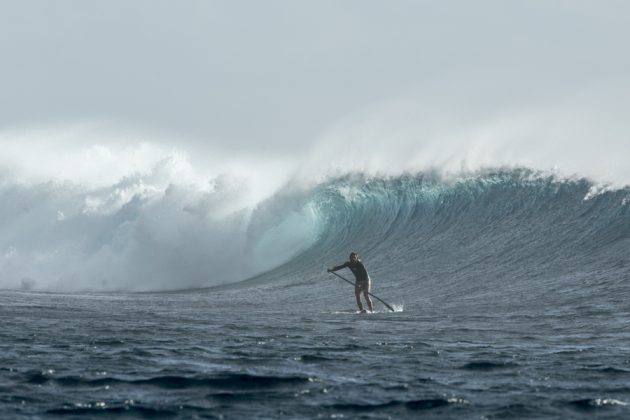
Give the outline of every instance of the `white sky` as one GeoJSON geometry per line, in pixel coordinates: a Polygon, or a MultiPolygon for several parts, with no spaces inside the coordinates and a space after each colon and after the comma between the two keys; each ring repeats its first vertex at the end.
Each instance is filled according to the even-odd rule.
{"type": "MultiPolygon", "coordinates": [[[[452,129],[454,124],[469,128],[471,122],[492,120],[499,114],[541,109],[571,115],[574,104],[589,116],[594,109],[602,115],[586,128],[581,116],[566,121],[572,132],[588,132],[613,127],[598,140],[614,144],[626,142],[630,104],[630,2],[609,0],[383,1],[356,0],[304,1],[264,1],[56,0],[0,0],[0,130],[25,130],[32,126],[102,122],[109,127],[128,127],[174,139],[178,145],[209,153],[220,148],[238,152],[300,154],[341,125],[362,115],[369,121],[382,112],[406,104],[402,114],[419,126],[431,126],[432,133],[452,129]]],[[[394,118],[387,127],[401,123],[394,118]]]]}

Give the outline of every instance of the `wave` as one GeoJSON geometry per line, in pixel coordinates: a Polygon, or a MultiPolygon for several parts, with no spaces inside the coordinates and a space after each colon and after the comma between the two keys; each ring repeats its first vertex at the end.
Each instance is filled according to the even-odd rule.
{"type": "Polygon", "coordinates": [[[499,286],[504,292],[530,299],[536,298],[536,284],[548,292],[562,279],[578,284],[574,297],[590,293],[606,283],[613,293],[621,288],[630,268],[627,251],[630,240],[630,192],[629,188],[603,189],[585,179],[567,179],[527,169],[484,170],[448,178],[432,171],[390,177],[356,173],[334,178],[306,187],[290,183],[262,202],[242,203],[248,188],[236,180],[219,176],[203,188],[173,182],[171,177],[158,175],[168,169],[170,162],[162,162],[150,176],[130,176],[110,187],[87,189],[73,185],[53,182],[28,186],[4,182],[0,188],[0,271],[2,287],[42,290],[163,290],[190,289],[233,283],[249,278],[259,282],[289,279],[292,286],[346,257],[354,249],[364,257],[373,275],[384,277],[407,293],[422,287],[424,294],[481,296],[499,286]]]}

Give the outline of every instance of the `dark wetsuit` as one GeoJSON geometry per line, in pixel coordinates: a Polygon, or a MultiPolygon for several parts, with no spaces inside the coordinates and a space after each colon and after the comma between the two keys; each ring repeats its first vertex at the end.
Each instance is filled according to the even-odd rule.
{"type": "Polygon", "coordinates": [[[341,265],[332,268],[332,271],[336,271],[345,268],[349,268],[353,273],[356,279],[356,285],[360,288],[369,292],[370,278],[366,269],[360,259],[355,263],[350,262],[352,261],[348,261],[341,265]]]}

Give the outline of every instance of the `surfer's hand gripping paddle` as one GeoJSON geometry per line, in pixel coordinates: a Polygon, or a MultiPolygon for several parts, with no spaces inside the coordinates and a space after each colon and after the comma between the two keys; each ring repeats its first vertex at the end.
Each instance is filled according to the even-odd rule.
{"type": "MultiPolygon", "coordinates": [[[[390,310],[394,313],[395,311],[392,306],[391,306],[380,298],[369,292],[368,291],[368,295],[376,299],[382,303],[390,310]]],[[[340,275],[334,272],[329,270],[330,271],[327,271],[336,276],[350,284],[354,285],[355,287],[355,283],[354,283],[340,275]]]]}

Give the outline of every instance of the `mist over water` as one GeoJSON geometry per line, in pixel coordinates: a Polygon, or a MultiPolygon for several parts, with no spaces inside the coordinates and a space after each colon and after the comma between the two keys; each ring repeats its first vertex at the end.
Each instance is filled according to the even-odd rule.
{"type": "Polygon", "coordinates": [[[447,77],[433,84],[413,87],[408,92],[365,107],[341,118],[319,137],[312,147],[312,156],[308,162],[319,168],[324,162],[343,171],[373,172],[397,175],[401,173],[432,170],[457,175],[463,171],[475,171],[486,168],[523,167],[556,173],[562,177],[586,177],[596,182],[622,186],[630,184],[630,170],[624,159],[630,151],[627,135],[630,130],[630,124],[624,116],[630,113],[630,84],[626,79],[619,79],[576,90],[562,91],[550,87],[544,98],[539,91],[548,87],[517,86],[513,79],[499,77],[492,82],[480,82],[473,74],[461,78],[447,77]]]}

